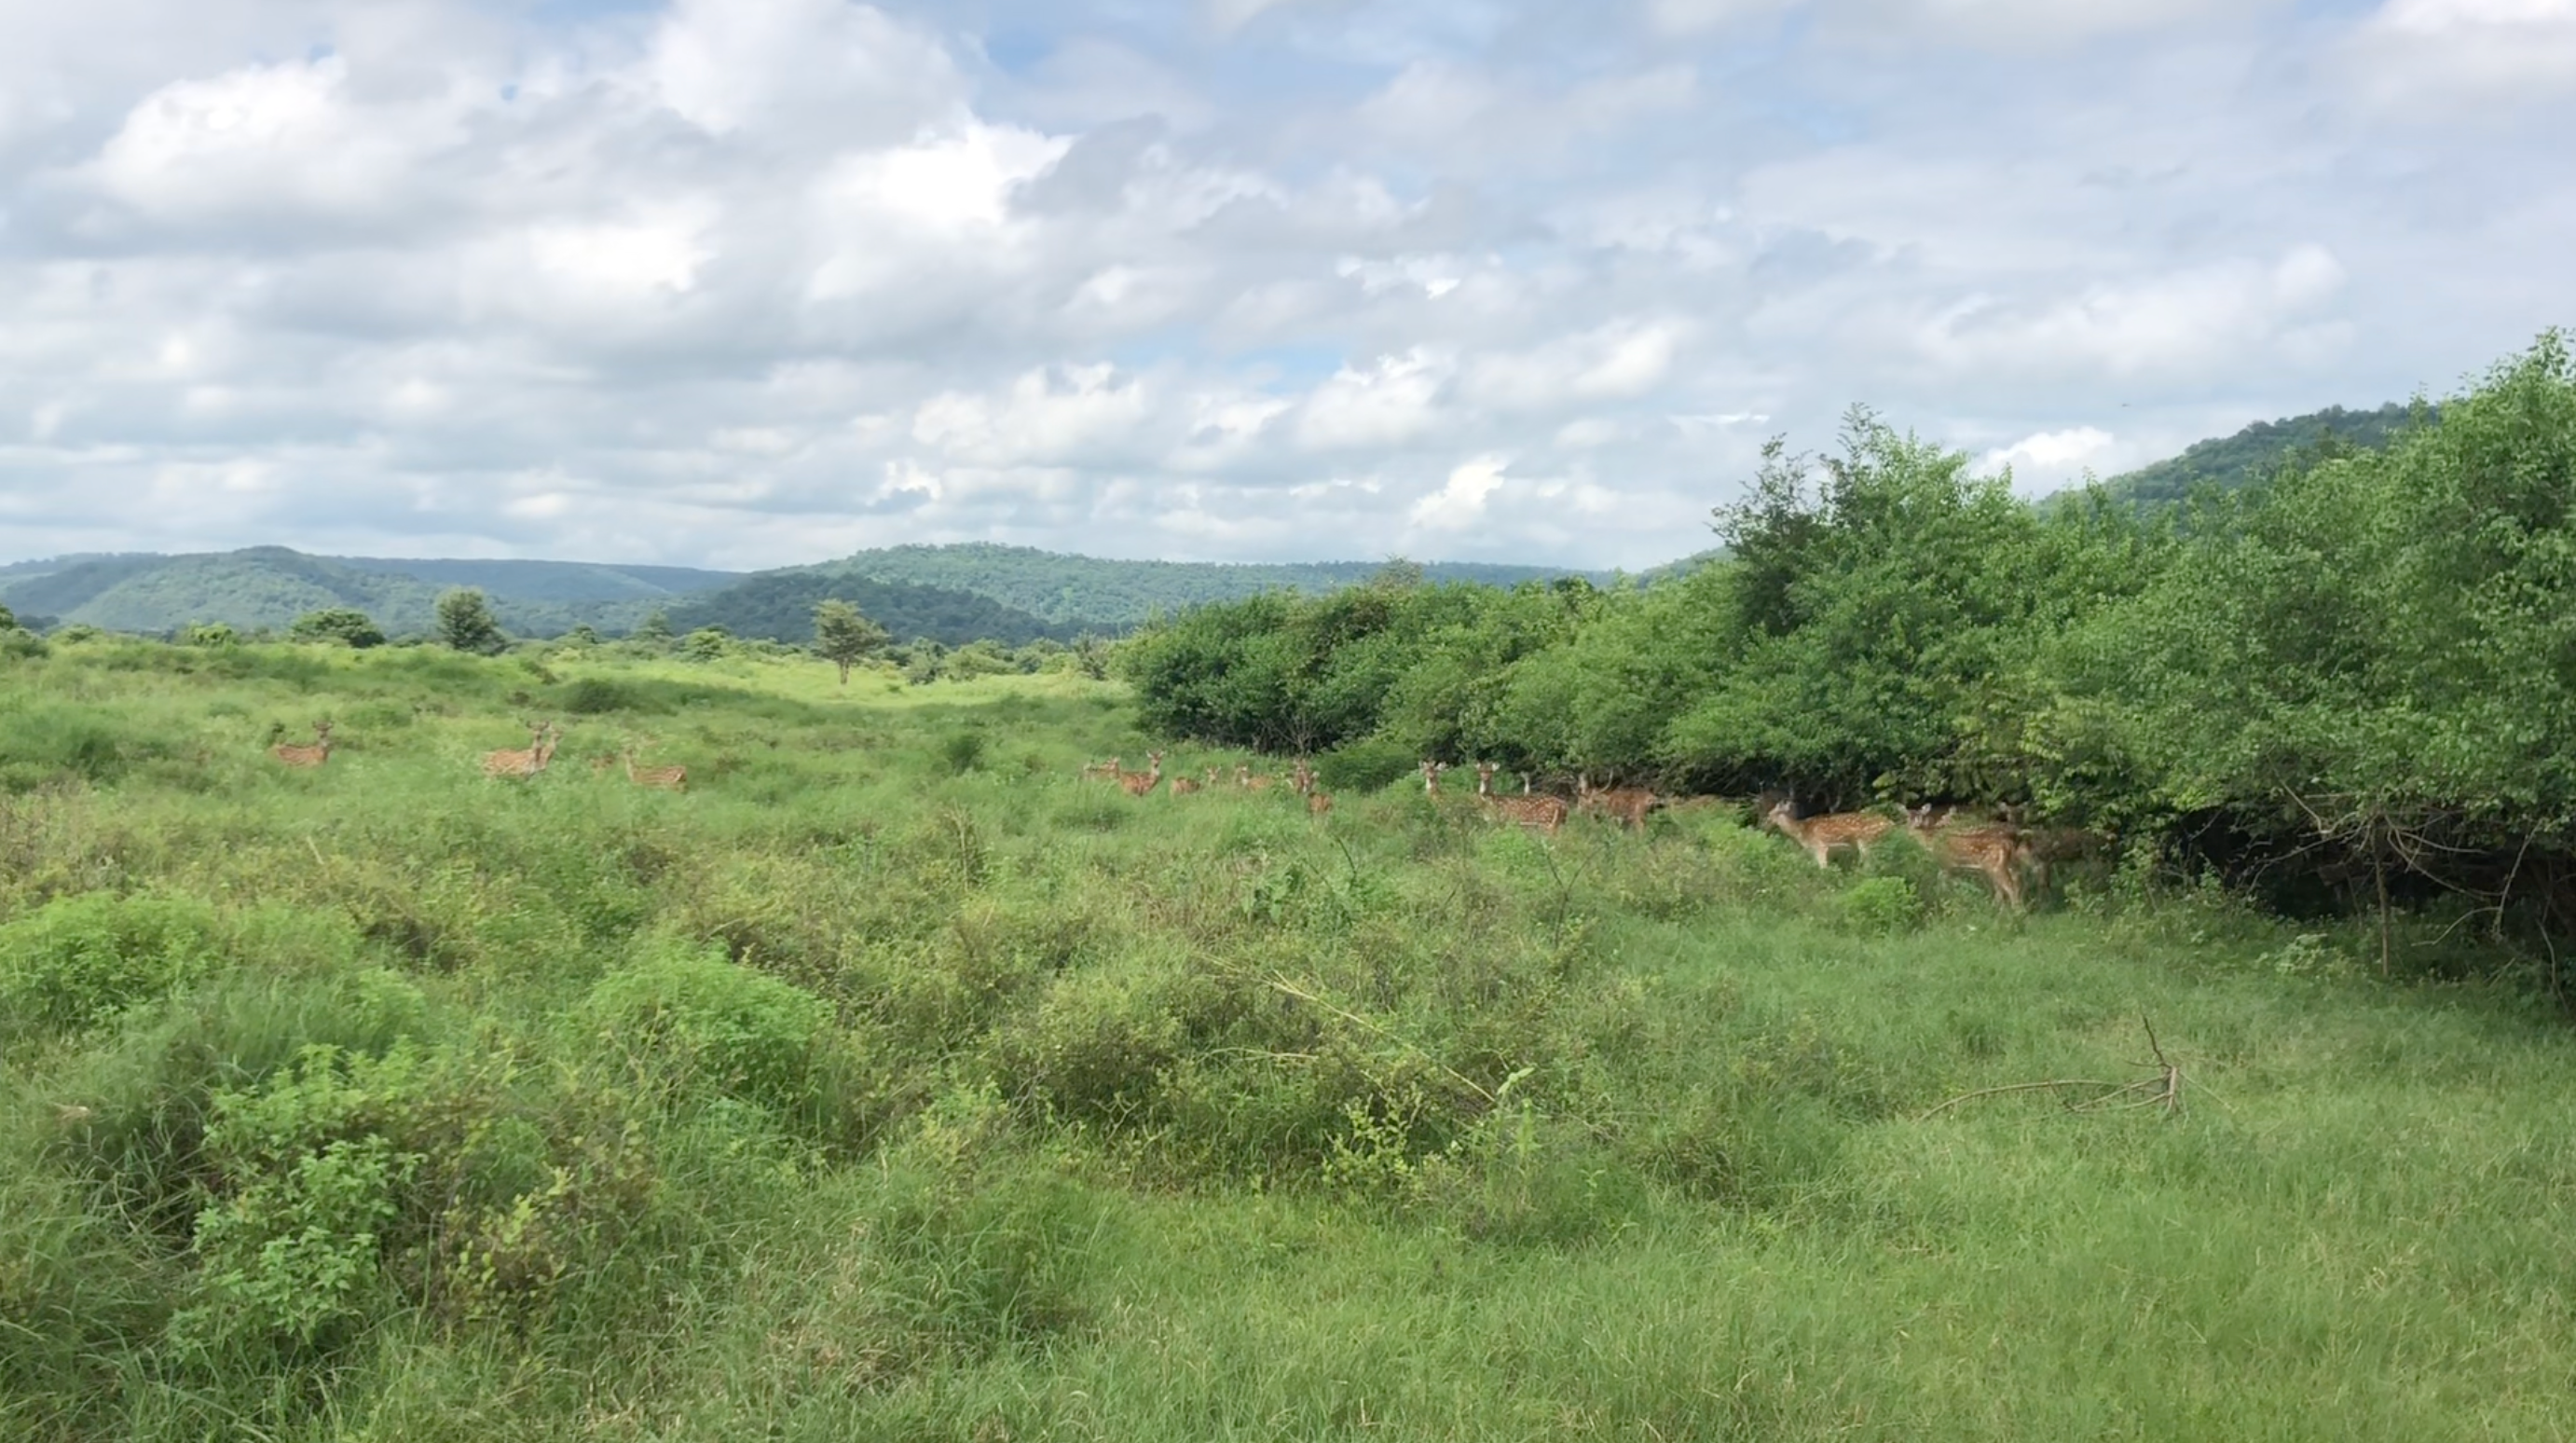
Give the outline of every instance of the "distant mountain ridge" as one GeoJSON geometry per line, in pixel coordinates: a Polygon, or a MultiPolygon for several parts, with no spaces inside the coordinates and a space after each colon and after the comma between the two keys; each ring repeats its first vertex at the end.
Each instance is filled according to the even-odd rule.
{"type": "Polygon", "coordinates": [[[0,602],[30,615],[128,632],[163,633],[203,621],[281,630],[306,612],[338,606],[363,610],[394,635],[425,633],[432,626],[436,597],[452,585],[479,585],[490,597],[504,630],[520,635],[556,635],[584,623],[605,631],[629,631],[653,611],[738,579],[738,573],[549,562],[401,561],[312,556],[281,547],[256,547],[230,552],[175,555],[127,554],[17,563],[0,570],[0,602]]]}

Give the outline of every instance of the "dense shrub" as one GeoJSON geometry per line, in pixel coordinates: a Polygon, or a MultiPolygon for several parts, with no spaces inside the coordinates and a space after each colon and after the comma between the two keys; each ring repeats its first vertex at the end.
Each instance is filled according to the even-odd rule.
{"type": "Polygon", "coordinates": [[[823,1102],[822,1035],[830,1020],[829,1009],[816,997],[784,982],[725,960],[720,953],[660,940],[647,945],[643,959],[602,979],[591,991],[583,1015],[601,1041],[681,1091],[703,1089],[763,1104],[789,1115],[809,1115],[823,1102]]]}
{"type": "Polygon", "coordinates": [[[59,899],[16,921],[0,926],[0,1034],[76,1030],[213,969],[220,956],[219,925],[214,909],[194,899],[155,896],[126,897],[92,894],[59,899]]]}

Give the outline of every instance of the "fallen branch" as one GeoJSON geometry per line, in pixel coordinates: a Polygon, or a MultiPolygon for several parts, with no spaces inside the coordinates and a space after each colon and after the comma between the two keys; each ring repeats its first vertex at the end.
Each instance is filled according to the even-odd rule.
{"type": "Polygon", "coordinates": [[[2125,1084],[2094,1079],[2057,1079],[1984,1088],[1955,1096],[1918,1115],[1916,1121],[1926,1121],[1955,1106],[1976,1099],[2025,1092],[2079,1088],[2096,1089],[2095,1095],[2066,1102],[2068,1112],[2081,1112],[2159,1107],[2170,1117],[2183,1112],[2183,1071],[2164,1053],[2148,1019],[2142,1013],[2141,1022],[2154,1057],[2156,1076],[2125,1084]]]}

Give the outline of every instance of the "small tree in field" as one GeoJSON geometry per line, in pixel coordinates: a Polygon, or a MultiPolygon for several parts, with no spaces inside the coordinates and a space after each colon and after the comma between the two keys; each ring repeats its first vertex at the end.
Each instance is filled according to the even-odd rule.
{"type": "Polygon", "coordinates": [[[477,589],[459,587],[441,595],[436,605],[436,629],[440,640],[450,648],[463,652],[490,654],[501,650],[508,643],[483,593],[477,589]]]}
{"type": "Polygon", "coordinates": [[[299,642],[340,641],[355,650],[384,645],[387,639],[384,633],[364,611],[343,607],[317,610],[299,617],[290,628],[290,639],[299,642]]]}
{"type": "Polygon", "coordinates": [[[814,611],[815,638],[813,649],[817,655],[837,665],[841,684],[846,686],[852,666],[884,647],[891,638],[886,629],[869,620],[850,603],[835,598],[818,603],[814,611]]]}

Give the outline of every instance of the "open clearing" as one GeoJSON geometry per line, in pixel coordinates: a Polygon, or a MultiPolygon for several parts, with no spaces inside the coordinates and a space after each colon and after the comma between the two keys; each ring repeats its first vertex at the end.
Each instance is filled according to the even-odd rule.
{"type": "MultiPolygon", "coordinates": [[[[1718,808],[1659,815],[1642,837],[1582,819],[1543,841],[1403,782],[1312,819],[1286,787],[1130,798],[1080,767],[1148,751],[1120,688],[1065,675],[908,687],[811,663],[474,660],[430,651],[198,650],[102,640],[0,670],[0,1046],[11,1103],[0,1165],[0,1436],[16,1438],[2021,1438],[2540,1439],[2576,1433],[2576,1048],[2548,1007],[2502,985],[2380,981],[2375,932],[2263,920],[2222,897],[2091,889],[2018,920],[1908,851],[1830,873],[1718,808]],[[2045,1079],[2155,1082],[2147,1024],[2183,1079],[2181,1104],[2069,1110],[2073,1089],[1948,1098],[2045,1079]],[[564,741],[541,776],[488,780],[479,761],[551,717],[564,741]],[[633,787],[608,756],[687,767],[686,792],[633,787]],[[318,768],[271,757],[327,717],[336,749],[318,768]]],[[[1179,773],[1283,762],[1172,747],[1179,773]]]]}

